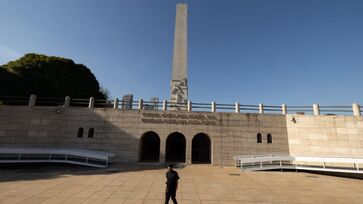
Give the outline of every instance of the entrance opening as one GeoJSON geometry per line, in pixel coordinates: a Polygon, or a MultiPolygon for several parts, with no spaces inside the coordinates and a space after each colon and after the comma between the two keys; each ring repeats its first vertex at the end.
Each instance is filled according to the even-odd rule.
{"type": "Polygon", "coordinates": [[[205,163],[203,164],[210,164],[211,162],[211,141],[208,135],[204,134],[205,133],[200,133],[196,135],[195,135],[192,141],[192,163],[196,164],[200,163],[199,164],[205,163]]]}
{"type": "Polygon", "coordinates": [[[145,132],[140,139],[140,157],[139,161],[142,162],[159,162],[160,148],[160,139],[158,135],[154,132],[145,132]]]}
{"type": "Polygon", "coordinates": [[[171,134],[167,137],[166,144],[166,153],[165,162],[174,162],[185,163],[186,144],[186,140],[183,134],[176,132],[171,134]]]}

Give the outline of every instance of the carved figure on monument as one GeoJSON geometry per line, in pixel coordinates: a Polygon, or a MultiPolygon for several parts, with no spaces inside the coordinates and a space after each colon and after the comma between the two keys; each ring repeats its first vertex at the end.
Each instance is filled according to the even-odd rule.
{"type": "Polygon", "coordinates": [[[181,94],[177,94],[176,101],[179,105],[180,102],[180,104],[185,103],[187,103],[187,101],[181,94]]]}
{"type": "Polygon", "coordinates": [[[179,85],[183,87],[187,87],[188,86],[187,81],[187,80],[188,79],[184,78],[180,81],[179,85]]]}
{"type": "Polygon", "coordinates": [[[174,87],[173,91],[172,89],[172,94],[176,95],[180,93],[183,93],[182,89],[179,84],[175,84],[174,87]]]}
{"type": "Polygon", "coordinates": [[[174,89],[172,91],[172,95],[173,93],[176,97],[176,103],[186,103],[187,101],[186,95],[184,91],[188,89],[187,83],[187,79],[185,78],[184,78],[178,82],[174,84],[174,89]]]}
{"type": "Polygon", "coordinates": [[[181,93],[179,94],[184,94],[184,93],[183,89],[187,89],[187,80],[188,79],[184,78],[183,79],[178,82],[179,83],[174,84],[174,88],[172,92],[172,94],[176,94],[181,93]]]}

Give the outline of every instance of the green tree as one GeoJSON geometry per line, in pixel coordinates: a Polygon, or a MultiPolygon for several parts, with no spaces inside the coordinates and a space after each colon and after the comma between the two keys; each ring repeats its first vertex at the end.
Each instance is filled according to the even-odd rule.
{"type": "Polygon", "coordinates": [[[31,94],[35,94],[40,97],[62,97],[69,96],[72,98],[84,98],[94,97],[98,99],[107,99],[107,93],[103,93],[100,89],[100,86],[96,78],[89,68],[82,64],[75,64],[72,60],[59,57],[49,56],[38,54],[30,53],[14,61],[12,61],[0,67],[0,96],[28,96],[31,94]]]}

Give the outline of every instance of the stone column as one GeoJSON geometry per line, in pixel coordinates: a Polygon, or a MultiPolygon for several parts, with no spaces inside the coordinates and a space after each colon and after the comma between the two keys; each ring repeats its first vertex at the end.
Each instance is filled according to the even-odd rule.
{"type": "Polygon", "coordinates": [[[31,94],[29,99],[28,106],[35,106],[36,100],[36,95],[35,94],[31,94]]]}
{"type": "Polygon", "coordinates": [[[188,165],[192,164],[192,140],[188,138],[190,137],[186,137],[186,144],[185,159],[186,164],[188,165]]]}
{"type": "Polygon", "coordinates": [[[94,108],[95,98],[93,97],[92,96],[89,100],[89,104],[88,108],[94,108]]]}
{"type": "Polygon", "coordinates": [[[236,113],[240,113],[240,105],[237,101],[237,103],[235,103],[235,111],[236,113]]]}
{"type": "Polygon", "coordinates": [[[143,109],[143,99],[139,99],[138,104],[138,109],[141,110],[143,109]]]}
{"type": "Polygon", "coordinates": [[[320,111],[319,104],[313,104],[313,111],[314,115],[320,115],[320,111]]]}
{"type": "Polygon", "coordinates": [[[163,100],[163,108],[162,106],[164,112],[165,111],[167,110],[167,100],[163,100]]]}
{"type": "Polygon", "coordinates": [[[119,107],[119,99],[117,98],[114,99],[113,109],[118,109],[119,107]]]}
{"type": "Polygon", "coordinates": [[[65,99],[64,107],[69,107],[70,105],[71,97],[70,96],[66,96],[65,99]]]}
{"type": "Polygon", "coordinates": [[[211,112],[216,112],[216,103],[213,101],[212,100],[211,107],[211,112]]]}
{"type": "Polygon", "coordinates": [[[259,106],[259,113],[262,114],[264,113],[264,107],[262,103],[260,103],[259,106]]]}
{"type": "Polygon", "coordinates": [[[287,114],[287,109],[286,104],[282,104],[282,114],[285,115],[287,114]]]}
{"type": "Polygon", "coordinates": [[[358,103],[354,103],[352,106],[353,111],[353,115],[356,116],[361,116],[360,105],[358,103]]]}
{"type": "Polygon", "coordinates": [[[187,111],[191,112],[192,110],[192,103],[189,99],[187,105],[187,111]]]}
{"type": "Polygon", "coordinates": [[[165,163],[166,151],[165,153],[166,145],[166,138],[161,135],[160,136],[160,150],[159,159],[159,163],[163,163],[161,164],[165,163]]]}

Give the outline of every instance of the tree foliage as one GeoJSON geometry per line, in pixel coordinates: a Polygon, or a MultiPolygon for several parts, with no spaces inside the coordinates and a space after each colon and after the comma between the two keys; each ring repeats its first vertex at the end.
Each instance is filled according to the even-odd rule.
{"type": "Polygon", "coordinates": [[[90,70],[89,68],[82,64],[75,64],[72,60],[59,57],[49,56],[38,54],[30,53],[14,61],[12,61],[0,67],[0,95],[5,96],[29,96],[31,93],[41,97],[62,97],[69,96],[72,98],[85,98],[94,97],[98,99],[103,99],[107,98],[107,93],[103,93],[100,89],[100,86],[96,78],[90,70]]]}

